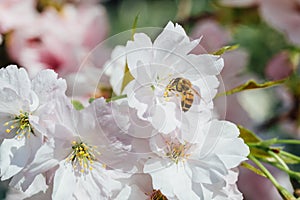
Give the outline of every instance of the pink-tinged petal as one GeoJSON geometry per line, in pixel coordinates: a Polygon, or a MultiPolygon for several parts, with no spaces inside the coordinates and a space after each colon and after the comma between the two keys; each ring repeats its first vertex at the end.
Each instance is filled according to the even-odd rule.
{"type": "Polygon", "coordinates": [[[207,52],[211,53],[215,51],[228,44],[231,38],[230,37],[229,31],[225,30],[217,21],[210,19],[205,19],[207,20],[202,20],[198,23],[195,26],[191,34],[192,39],[193,38],[198,38],[202,36],[201,42],[192,52],[197,54],[202,53],[207,53],[207,52]]]}
{"type": "Polygon", "coordinates": [[[225,6],[236,7],[246,7],[253,6],[259,3],[261,1],[259,0],[221,0],[221,4],[225,6]]]}
{"type": "Polygon", "coordinates": [[[76,187],[74,187],[76,183],[76,178],[74,175],[73,167],[70,163],[66,163],[64,160],[60,162],[60,165],[56,172],[54,177],[53,188],[52,199],[69,199],[75,191],[76,187]]]}
{"type": "Polygon", "coordinates": [[[241,84],[245,77],[244,77],[240,75],[244,71],[249,59],[249,55],[246,51],[242,49],[237,49],[239,50],[230,51],[222,55],[222,56],[224,60],[224,67],[221,73],[221,78],[223,81],[227,90],[232,88],[241,84]]]}
{"type": "Polygon", "coordinates": [[[16,0],[12,1],[9,0],[5,1],[1,1],[0,8],[0,31],[5,32],[26,27],[27,27],[34,22],[37,16],[36,3],[34,0],[28,0],[24,1],[20,0],[16,0]],[[21,18],[18,16],[22,16],[21,18]]]}
{"type": "Polygon", "coordinates": [[[266,76],[272,80],[278,80],[286,78],[293,72],[293,65],[288,52],[284,51],[282,52],[281,52],[272,57],[267,64],[265,71],[266,76]]]}
{"type": "Polygon", "coordinates": [[[287,1],[275,0],[265,0],[260,2],[260,12],[264,20],[269,24],[279,31],[286,35],[291,43],[298,45],[300,44],[299,33],[300,35],[299,23],[300,25],[300,16],[298,8],[299,7],[299,3],[294,0],[287,1]]]}

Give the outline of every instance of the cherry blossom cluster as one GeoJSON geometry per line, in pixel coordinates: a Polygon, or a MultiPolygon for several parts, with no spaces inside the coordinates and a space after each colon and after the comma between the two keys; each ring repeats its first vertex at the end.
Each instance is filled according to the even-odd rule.
{"type": "Polygon", "coordinates": [[[78,0],[2,0],[0,6],[0,45],[2,40],[9,58],[14,62],[27,69],[30,77],[35,76],[41,69],[53,69],[61,76],[65,77],[69,74],[77,71],[85,57],[97,44],[104,40],[108,31],[108,22],[105,8],[98,3],[98,0],[86,0],[82,1],[78,0]]]}
{"type": "Polygon", "coordinates": [[[51,70],[42,70],[31,80],[26,70],[13,65],[0,69],[0,142],[0,172],[1,180],[10,179],[10,186],[13,192],[8,195],[12,198],[23,198],[30,197],[60,199],[148,199],[152,200],[167,199],[221,199],[243,199],[236,185],[238,173],[237,167],[247,158],[250,149],[239,136],[239,130],[235,124],[215,118],[213,101],[219,86],[218,76],[224,65],[223,60],[220,56],[208,54],[194,54],[190,53],[199,43],[201,39],[191,40],[180,25],[170,22],[153,42],[145,33],[135,33],[132,41],[128,41],[125,46],[117,46],[112,53],[111,59],[106,63],[104,73],[110,77],[110,83],[116,96],[109,99],[100,98],[93,100],[88,106],[77,110],[71,103],[70,97],[66,96],[67,82],[51,70]]]}

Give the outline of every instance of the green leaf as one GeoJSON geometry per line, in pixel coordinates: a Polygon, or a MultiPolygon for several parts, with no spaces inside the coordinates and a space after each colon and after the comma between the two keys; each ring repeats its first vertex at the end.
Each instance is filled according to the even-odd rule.
{"type": "Polygon", "coordinates": [[[124,71],[124,75],[122,84],[121,89],[121,93],[122,93],[127,84],[133,80],[134,80],[134,78],[131,74],[128,67],[127,60],[126,63],[124,71]]]}
{"type": "Polygon", "coordinates": [[[255,157],[265,161],[268,162],[276,162],[276,159],[275,159],[267,152],[271,149],[267,146],[263,145],[263,142],[265,141],[262,140],[251,131],[239,125],[238,127],[240,131],[240,136],[249,147],[250,149],[250,154],[255,157]],[[253,145],[249,145],[251,144],[255,144],[255,146],[253,145]]]}
{"type": "Polygon", "coordinates": [[[138,21],[139,15],[141,13],[139,13],[135,16],[134,21],[132,27],[132,32],[131,39],[134,40],[134,34],[136,33],[136,29],[138,21]]]}
{"type": "Polygon", "coordinates": [[[246,168],[261,176],[266,177],[264,173],[259,169],[246,162],[242,162],[241,165],[241,166],[246,168]]]}
{"type": "Polygon", "coordinates": [[[84,108],[83,104],[79,101],[75,100],[73,100],[70,102],[74,105],[73,106],[76,110],[80,110],[84,109],[84,108]]]}
{"type": "Polygon", "coordinates": [[[88,102],[91,103],[97,98],[92,97],[90,98],[89,98],[88,102]]]}
{"type": "Polygon", "coordinates": [[[234,50],[238,48],[239,47],[238,43],[237,45],[227,46],[225,46],[216,51],[211,54],[215,55],[221,55],[228,51],[234,50]]]}
{"type": "Polygon", "coordinates": [[[218,94],[217,96],[230,95],[239,92],[247,90],[256,89],[266,88],[274,86],[280,84],[284,83],[286,80],[287,79],[283,79],[281,80],[274,81],[270,81],[263,83],[256,83],[255,80],[250,80],[245,83],[230,90],[225,92],[225,93],[218,94]]]}
{"type": "Polygon", "coordinates": [[[261,142],[262,140],[251,131],[247,129],[240,125],[238,125],[238,128],[240,132],[240,136],[245,142],[246,143],[250,143],[261,142]]]}
{"type": "Polygon", "coordinates": [[[265,162],[274,163],[278,161],[266,151],[266,150],[258,148],[252,147],[250,149],[250,154],[261,160],[265,162]]]}

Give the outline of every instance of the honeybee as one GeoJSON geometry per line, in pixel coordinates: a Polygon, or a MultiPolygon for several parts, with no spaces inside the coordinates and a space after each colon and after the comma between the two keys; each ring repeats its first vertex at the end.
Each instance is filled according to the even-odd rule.
{"type": "Polygon", "coordinates": [[[190,108],[191,107],[194,100],[194,94],[195,94],[201,98],[200,94],[194,89],[192,83],[187,79],[180,77],[172,79],[171,79],[168,85],[166,86],[164,94],[164,98],[169,97],[169,92],[176,92],[178,95],[178,92],[181,96],[181,107],[183,112],[187,112],[190,108]]]}

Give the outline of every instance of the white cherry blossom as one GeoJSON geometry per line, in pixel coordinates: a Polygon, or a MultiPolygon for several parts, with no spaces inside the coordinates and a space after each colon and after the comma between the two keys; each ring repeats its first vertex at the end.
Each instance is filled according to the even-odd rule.
{"type": "Polygon", "coordinates": [[[221,192],[226,185],[226,178],[229,174],[229,170],[237,166],[243,161],[247,159],[246,157],[249,153],[249,149],[245,144],[242,139],[238,138],[239,132],[237,128],[234,124],[224,121],[213,120],[205,127],[206,131],[201,133],[201,139],[196,143],[180,142],[174,137],[164,137],[162,136],[153,138],[153,151],[157,153],[157,157],[150,158],[145,164],[144,173],[149,173],[153,181],[153,188],[160,191],[167,197],[172,197],[176,196],[180,199],[209,199],[221,192]]]}
{"type": "Polygon", "coordinates": [[[157,37],[153,44],[148,36],[142,33],[138,33],[134,35],[134,41],[129,41],[126,46],[126,59],[129,70],[134,79],[126,87],[123,92],[127,95],[129,106],[136,109],[139,118],[149,121],[155,129],[165,134],[174,131],[176,127],[180,127],[188,112],[201,112],[207,109],[212,109],[213,105],[212,100],[216,93],[216,89],[219,83],[215,75],[219,74],[223,66],[223,59],[217,56],[206,54],[196,55],[188,53],[198,44],[200,40],[191,41],[185,33],[183,29],[180,25],[169,22],[161,34],[157,37]],[[183,83],[186,91],[179,91],[183,83]],[[191,103],[182,104],[187,101],[191,103]]]}
{"type": "MultiPolygon", "coordinates": [[[[35,160],[35,155],[43,145],[47,137],[46,127],[51,123],[51,115],[53,108],[58,96],[63,96],[66,89],[66,84],[64,80],[57,78],[57,74],[51,70],[46,70],[42,71],[31,81],[28,77],[27,72],[22,68],[18,69],[18,67],[13,65],[0,69],[0,137],[2,140],[0,147],[0,162],[1,180],[5,180],[17,175],[19,177],[11,180],[11,186],[17,186],[24,177],[20,174],[35,160]]],[[[31,177],[31,180],[21,187],[23,191],[26,190],[35,177],[31,177]]]]}

